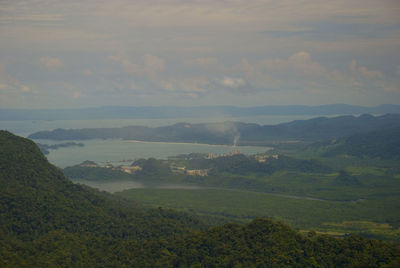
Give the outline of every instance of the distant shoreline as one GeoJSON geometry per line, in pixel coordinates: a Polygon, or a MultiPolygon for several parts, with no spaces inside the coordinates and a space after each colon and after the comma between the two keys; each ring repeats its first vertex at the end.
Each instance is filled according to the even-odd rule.
{"type": "MultiPolygon", "coordinates": [[[[153,141],[149,141],[131,140],[123,140],[127,142],[138,143],[151,143],[164,144],[168,144],[187,145],[201,145],[216,146],[235,147],[242,147],[241,145],[237,145],[215,144],[200,143],[186,142],[169,142],[153,141]]],[[[263,146],[256,146],[259,147],[265,147],[263,146]]],[[[267,147],[265,148],[269,148],[271,147],[267,147]]]]}

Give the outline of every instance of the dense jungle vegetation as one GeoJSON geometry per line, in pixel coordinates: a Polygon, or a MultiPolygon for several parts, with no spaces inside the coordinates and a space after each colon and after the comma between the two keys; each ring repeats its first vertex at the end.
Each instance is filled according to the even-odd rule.
{"type": "Polygon", "coordinates": [[[283,224],[264,219],[257,219],[245,225],[228,224],[210,229],[203,221],[187,214],[161,208],[151,209],[142,207],[124,199],[75,184],[65,178],[59,169],[49,164],[37,146],[29,140],[18,137],[6,131],[0,131],[0,262],[3,267],[96,267],[102,266],[121,267],[249,267],[277,266],[284,267],[306,266],[398,267],[400,263],[400,250],[399,245],[351,235],[343,238],[335,238],[313,232],[300,233],[283,224]]]}

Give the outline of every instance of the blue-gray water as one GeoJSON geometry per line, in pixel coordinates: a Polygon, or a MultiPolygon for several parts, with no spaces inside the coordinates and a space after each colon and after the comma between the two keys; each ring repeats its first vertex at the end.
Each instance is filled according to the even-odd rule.
{"type": "MultiPolygon", "coordinates": [[[[206,153],[210,152],[214,154],[222,154],[239,149],[245,154],[253,154],[266,151],[270,148],[265,147],[247,146],[242,146],[238,147],[232,146],[184,143],[143,142],[136,142],[120,140],[88,140],[82,141],[78,140],[74,142],[84,143],[85,147],[68,147],[55,150],[50,150],[50,154],[46,156],[50,162],[62,168],[68,166],[78,164],[86,160],[91,160],[102,165],[109,163],[114,165],[131,164],[135,159],[152,157],[160,159],[165,159],[169,156],[173,156],[181,154],[188,154],[193,152],[198,153],[206,153]]],[[[54,144],[55,142],[44,140],[34,140],[37,142],[47,144],[54,144]]]]}
{"type": "MultiPolygon", "coordinates": [[[[81,163],[86,160],[91,160],[101,164],[109,163],[117,165],[124,164],[130,164],[134,159],[151,157],[163,159],[172,156],[180,154],[197,153],[204,153],[223,154],[239,149],[233,146],[220,146],[200,144],[166,143],[140,142],[132,142],[120,140],[86,140],[77,142],[84,143],[85,147],[73,147],[61,148],[57,150],[50,150],[50,154],[46,156],[50,162],[60,167],[64,167],[81,163]]],[[[153,127],[169,125],[181,122],[197,123],[210,122],[238,121],[251,123],[266,124],[275,124],[314,117],[301,115],[302,116],[259,116],[245,117],[191,118],[149,119],[75,120],[33,121],[0,121],[0,129],[4,129],[25,137],[34,132],[45,130],[52,130],[58,128],[72,129],[81,128],[120,127],[132,125],[143,125],[153,127]]],[[[240,149],[243,154],[253,154],[267,151],[270,148],[260,147],[241,146],[240,149]]],[[[37,142],[48,144],[53,144],[55,141],[37,140],[37,142]]]]}

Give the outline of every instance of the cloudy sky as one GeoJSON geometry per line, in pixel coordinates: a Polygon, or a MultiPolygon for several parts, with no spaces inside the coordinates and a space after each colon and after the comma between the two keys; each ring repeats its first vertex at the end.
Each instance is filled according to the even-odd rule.
{"type": "Polygon", "coordinates": [[[107,105],[236,105],[240,106],[301,104],[314,105],[337,103],[364,105],[378,105],[384,103],[400,104],[400,0],[164,0],[60,1],[40,0],[36,1],[0,0],[0,108],[50,108],[89,107],[107,105]]]}

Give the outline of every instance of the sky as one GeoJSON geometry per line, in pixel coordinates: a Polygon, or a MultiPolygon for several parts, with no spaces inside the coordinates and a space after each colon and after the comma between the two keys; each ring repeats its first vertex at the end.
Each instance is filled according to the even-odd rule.
{"type": "Polygon", "coordinates": [[[225,105],[246,106],[303,104],[316,105],[339,103],[369,106],[384,104],[400,104],[400,0],[152,0],[86,0],[74,1],[40,0],[36,1],[0,0],[0,108],[67,108],[109,106],[184,106],[225,105]]]}

